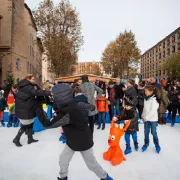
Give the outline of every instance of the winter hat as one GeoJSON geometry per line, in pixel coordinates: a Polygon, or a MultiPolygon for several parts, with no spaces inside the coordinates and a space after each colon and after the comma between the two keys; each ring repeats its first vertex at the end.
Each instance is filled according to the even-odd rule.
{"type": "Polygon", "coordinates": [[[53,87],[52,90],[53,95],[55,104],[59,107],[57,108],[60,108],[66,105],[67,105],[73,101],[73,94],[72,89],[70,85],[65,83],[61,83],[63,84],[58,84],[53,87]]]}
{"type": "Polygon", "coordinates": [[[134,107],[135,106],[133,102],[133,101],[128,98],[124,98],[125,102],[125,105],[128,106],[134,107]]]}

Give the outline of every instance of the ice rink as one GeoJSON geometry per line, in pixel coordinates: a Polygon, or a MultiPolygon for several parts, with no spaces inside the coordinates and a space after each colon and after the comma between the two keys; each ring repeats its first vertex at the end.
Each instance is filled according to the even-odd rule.
{"type": "MultiPolygon", "coordinates": [[[[107,142],[109,134],[109,125],[107,125],[105,131],[99,130],[95,130],[94,139],[95,144],[94,149],[95,154],[99,162],[115,180],[180,180],[180,124],[175,125],[173,129],[169,124],[161,126],[158,126],[158,133],[162,150],[160,154],[157,154],[151,137],[151,144],[146,152],[141,152],[141,150],[135,152],[132,143],[133,150],[132,154],[125,156],[127,157],[127,161],[116,167],[112,167],[110,163],[103,160],[102,155],[108,148],[107,142]]],[[[17,132],[18,129],[14,128],[4,128],[0,127],[0,180],[56,180],[59,175],[59,167],[58,163],[60,154],[63,149],[64,145],[58,140],[60,136],[60,130],[58,129],[47,130],[35,134],[33,139],[38,139],[40,142],[29,145],[27,143],[27,137],[23,134],[21,141],[23,147],[19,148],[14,145],[12,141],[17,132]]],[[[69,180],[99,180],[92,172],[90,172],[87,168],[80,154],[77,152],[73,158],[69,170],[69,180]]],[[[140,125],[139,140],[139,146],[142,147],[144,137],[143,133],[144,129],[142,124],[140,125]]],[[[123,150],[125,149],[125,142],[122,138],[121,143],[123,150]]]]}

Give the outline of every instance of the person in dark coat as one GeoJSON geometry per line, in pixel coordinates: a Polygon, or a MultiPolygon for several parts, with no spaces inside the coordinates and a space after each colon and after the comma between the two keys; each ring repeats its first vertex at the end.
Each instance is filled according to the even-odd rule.
{"type": "Polygon", "coordinates": [[[53,92],[54,100],[58,107],[58,111],[56,112],[57,116],[52,120],[48,126],[50,129],[55,124],[59,123],[62,127],[66,138],[67,139],[67,143],[60,157],[59,163],[60,167],[60,176],[62,177],[57,180],[67,180],[69,164],[73,156],[76,151],[80,152],[85,162],[89,169],[95,173],[101,180],[113,180],[108,175],[98,163],[94,155],[92,148],[94,144],[92,134],[90,128],[88,127],[88,123],[84,118],[83,111],[89,112],[94,110],[96,108],[92,105],[81,102],[77,103],[73,98],[73,92],[71,86],[67,84],[63,83],[53,87],[52,92],[53,92]]]}
{"type": "MultiPolygon", "coordinates": [[[[21,80],[18,85],[18,89],[16,94],[15,105],[15,113],[17,117],[20,121],[22,125],[22,126],[18,132],[18,133],[13,141],[14,144],[19,147],[23,146],[20,143],[20,138],[25,131],[28,137],[28,144],[30,144],[38,141],[36,140],[34,140],[32,135],[33,133],[32,131],[34,119],[36,116],[36,111],[35,107],[36,107],[38,103],[40,107],[41,103],[38,102],[37,97],[42,96],[50,96],[52,92],[48,91],[39,89],[34,86],[35,79],[33,75],[28,75],[25,79],[21,80]]],[[[43,112],[43,110],[41,105],[41,109],[43,112]]]]}
{"type": "Polygon", "coordinates": [[[125,88],[124,84],[121,83],[121,79],[120,78],[116,78],[116,84],[114,85],[115,93],[115,97],[116,111],[117,115],[120,114],[120,111],[122,107],[122,102],[124,94],[123,88],[125,88]]]}
{"type": "Polygon", "coordinates": [[[138,101],[137,98],[137,91],[134,86],[134,81],[132,80],[128,80],[127,83],[127,89],[125,91],[125,97],[132,100],[134,105],[137,106],[138,101]]]}
{"type": "Polygon", "coordinates": [[[142,119],[141,116],[143,111],[144,103],[145,94],[144,89],[145,83],[143,82],[139,82],[138,87],[138,102],[137,107],[138,109],[140,121],[142,119]]]}
{"type": "Polygon", "coordinates": [[[162,88],[161,84],[156,81],[158,80],[154,77],[153,76],[150,80],[150,84],[148,85],[152,85],[155,86],[161,93],[161,88],[162,88]]]}
{"type": "Polygon", "coordinates": [[[133,102],[129,98],[125,98],[125,105],[123,110],[117,118],[116,120],[118,120],[117,122],[130,120],[130,124],[128,128],[125,133],[126,151],[123,153],[128,154],[132,152],[130,144],[130,137],[132,134],[132,138],[134,142],[135,149],[138,150],[138,144],[137,131],[139,131],[138,122],[138,115],[136,109],[136,107],[133,102]]]}

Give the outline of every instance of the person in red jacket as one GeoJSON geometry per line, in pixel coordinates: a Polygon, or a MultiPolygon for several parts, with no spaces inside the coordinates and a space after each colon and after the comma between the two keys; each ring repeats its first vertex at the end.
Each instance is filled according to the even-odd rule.
{"type": "Polygon", "coordinates": [[[101,127],[101,123],[102,125],[102,130],[106,129],[105,128],[106,114],[108,111],[108,93],[106,91],[106,87],[105,82],[100,81],[99,83],[99,87],[103,90],[103,94],[101,96],[97,101],[97,108],[99,113],[98,116],[98,128],[96,129],[100,129],[101,127]]]}

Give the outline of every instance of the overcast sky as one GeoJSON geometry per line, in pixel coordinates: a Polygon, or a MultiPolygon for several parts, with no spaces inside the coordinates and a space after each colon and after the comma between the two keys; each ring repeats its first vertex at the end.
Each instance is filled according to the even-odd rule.
{"type": "MultiPolygon", "coordinates": [[[[100,61],[101,59],[102,53],[109,42],[115,39],[118,34],[126,29],[131,30],[135,33],[137,41],[142,53],[154,45],[159,41],[176,29],[180,26],[180,0],[70,0],[73,6],[77,9],[80,14],[80,18],[82,23],[82,31],[84,38],[85,42],[79,54],[79,59],[81,62],[88,61],[100,61]]],[[[24,0],[32,10],[33,9],[38,6],[38,5],[41,0],[24,0]]],[[[55,4],[61,0],[54,0],[55,4]]]]}

